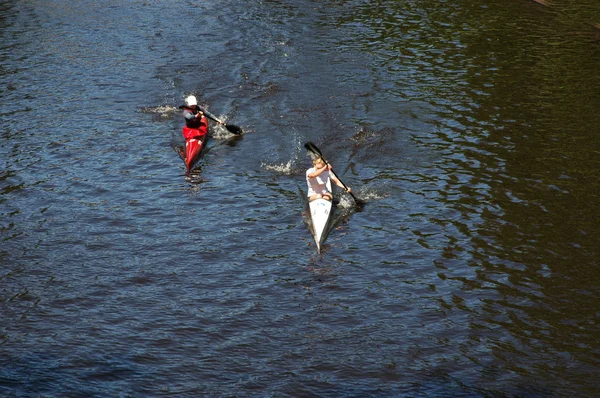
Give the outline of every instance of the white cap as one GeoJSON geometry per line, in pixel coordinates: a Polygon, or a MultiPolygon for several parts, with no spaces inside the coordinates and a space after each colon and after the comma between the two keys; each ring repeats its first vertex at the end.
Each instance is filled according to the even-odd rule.
{"type": "Polygon", "coordinates": [[[185,99],[185,101],[187,106],[192,106],[197,105],[197,100],[195,96],[191,95],[185,99]]]}

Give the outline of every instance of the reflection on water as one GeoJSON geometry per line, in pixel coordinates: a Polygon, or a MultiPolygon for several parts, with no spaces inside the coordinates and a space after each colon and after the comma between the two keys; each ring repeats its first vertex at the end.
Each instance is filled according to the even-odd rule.
{"type": "Polygon", "coordinates": [[[8,1],[0,5],[0,115],[0,151],[4,160],[0,176],[0,364],[0,392],[13,396],[60,395],[156,395],[157,391],[185,396],[271,395],[308,396],[592,396],[596,393],[599,231],[598,105],[598,38],[591,21],[600,21],[600,10],[594,0],[541,6],[532,1],[488,3],[326,1],[320,8],[311,3],[241,3],[224,0],[189,6],[175,2],[80,2],[69,5],[8,1]],[[357,210],[351,197],[340,193],[337,221],[319,255],[304,222],[304,198],[297,195],[309,162],[301,143],[315,141],[356,196],[368,204],[357,210]],[[221,119],[241,125],[249,135],[235,136],[217,125],[204,155],[187,179],[178,150],[183,144],[178,104],[192,91],[221,119]]]}

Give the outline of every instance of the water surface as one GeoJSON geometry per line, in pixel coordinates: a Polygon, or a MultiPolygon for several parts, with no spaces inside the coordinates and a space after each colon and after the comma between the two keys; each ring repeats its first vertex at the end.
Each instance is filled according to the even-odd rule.
{"type": "Polygon", "coordinates": [[[4,1],[0,6],[0,150],[3,161],[0,171],[0,393],[10,397],[51,396],[379,396],[594,396],[598,390],[599,182],[600,32],[592,26],[600,21],[600,10],[593,0],[544,6],[535,2],[309,1],[206,1],[198,3],[163,1],[45,2],[4,1]],[[323,255],[318,255],[304,220],[303,200],[298,196],[310,161],[302,146],[308,139],[316,143],[356,195],[369,203],[362,209],[354,209],[351,197],[340,194],[340,221],[328,237],[323,255]],[[190,92],[218,116],[248,132],[238,139],[213,125],[211,147],[190,179],[173,147],[181,144],[181,118],[176,108],[190,92]]]}

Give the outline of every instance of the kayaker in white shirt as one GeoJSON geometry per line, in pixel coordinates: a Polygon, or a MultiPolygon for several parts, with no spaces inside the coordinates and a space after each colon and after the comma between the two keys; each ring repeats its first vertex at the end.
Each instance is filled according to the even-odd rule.
{"type": "MultiPolygon", "coordinates": [[[[338,180],[334,173],[330,172],[332,166],[324,161],[322,158],[318,158],[313,161],[313,167],[308,169],[306,172],[306,178],[308,189],[307,195],[310,201],[321,198],[331,201],[333,198],[331,187],[331,179],[340,188],[345,189],[344,185],[338,180]]],[[[347,192],[351,192],[350,187],[347,187],[347,192]]]]}

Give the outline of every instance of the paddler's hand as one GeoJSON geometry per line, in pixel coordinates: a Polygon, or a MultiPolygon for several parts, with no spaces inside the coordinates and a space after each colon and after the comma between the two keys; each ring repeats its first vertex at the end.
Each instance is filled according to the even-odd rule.
{"type": "Polygon", "coordinates": [[[346,187],[346,192],[350,193],[352,191],[350,187],[346,187]]]}

